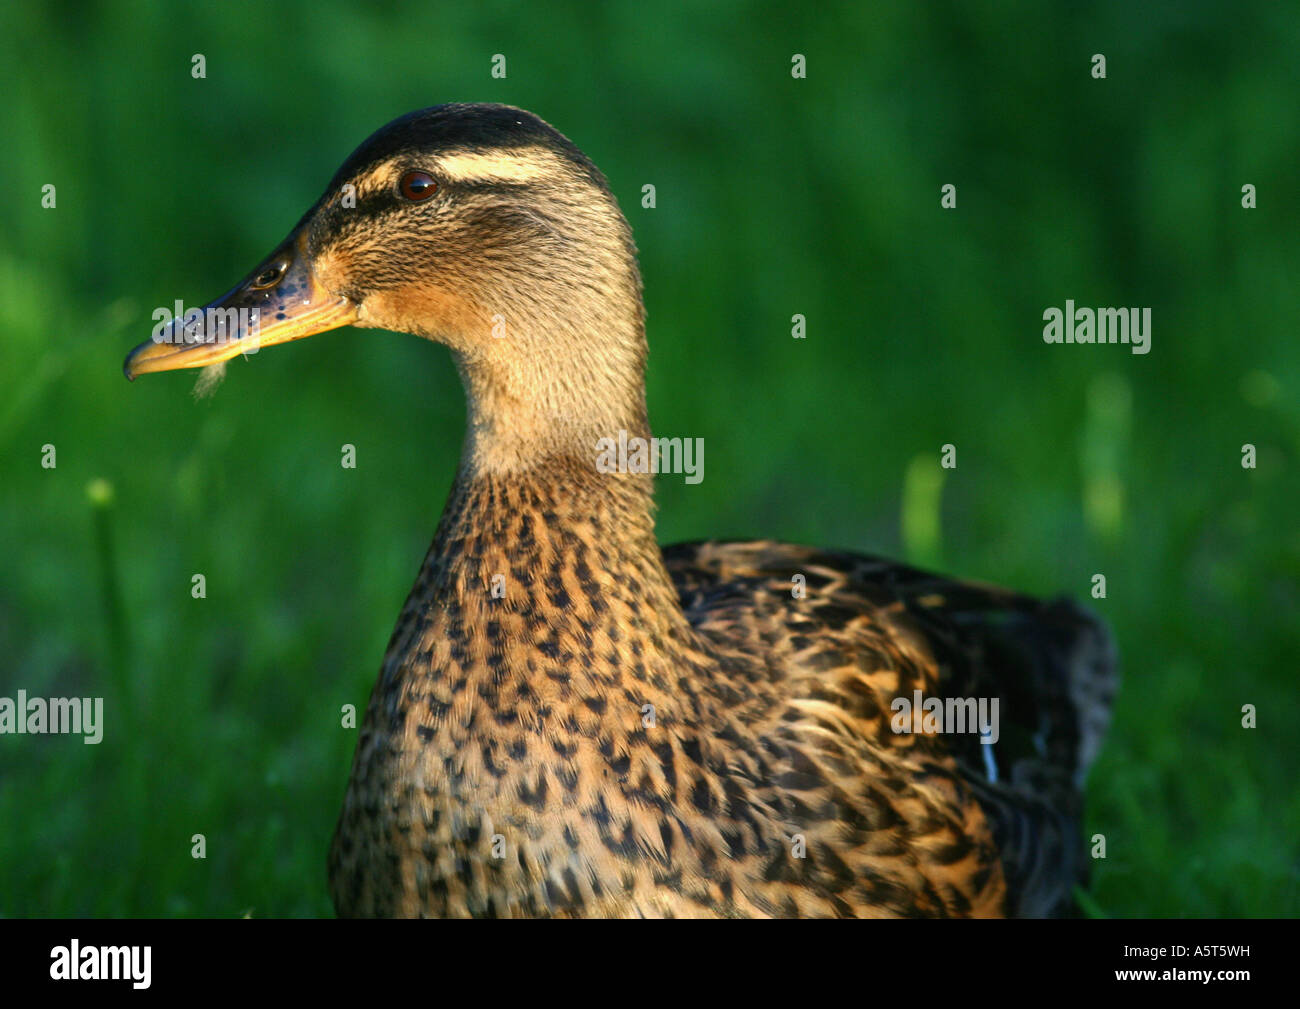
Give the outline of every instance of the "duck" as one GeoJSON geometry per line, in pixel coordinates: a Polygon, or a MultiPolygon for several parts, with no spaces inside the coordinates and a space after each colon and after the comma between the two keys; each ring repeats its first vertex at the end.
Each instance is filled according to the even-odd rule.
{"type": "Polygon", "coordinates": [[[1114,637],[1084,605],[941,576],[871,555],[768,541],[709,540],[661,548],[654,534],[653,473],[640,466],[597,466],[598,445],[610,438],[651,438],[644,395],[648,343],[634,236],[604,175],[572,141],[533,113],[501,104],[453,103],[415,111],[386,124],[354,150],[287,238],[238,285],[181,324],[161,328],[126,356],[125,375],[202,367],[345,325],[419,335],[448,347],[466,392],[466,431],[454,482],[431,545],[395,625],[365,712],[328,861],[329,892],[339,917],[1040,917],[1079,914],[1075,890],[1088,880],[1082,816],[1084,778],[1106,735],[1118,675],[1114,637]],[[994,724],[955,724],[984,701],[994,724]]]}

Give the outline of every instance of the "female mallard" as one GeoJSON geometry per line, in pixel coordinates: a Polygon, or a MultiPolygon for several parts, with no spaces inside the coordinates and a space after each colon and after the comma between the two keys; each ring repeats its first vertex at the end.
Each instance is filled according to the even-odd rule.
{"type": "Polygon", "coordinates": [[[1114,659],[1106,630],[1079,608],[940,578],[882,560],[762,541],[683,545],[661,552],[653,536],[651,477],[595,464],[601,439],[648,437],[643,376],[646,351],[640,281],[632,235],[601,172],[568,140],[533,114],[500,105],[447,105],[402,116],[361,144],[284,244],[211,309],[259,310],[261,327],[214,311],[168,340],[145,342],[126,358],[126,375],[214,364],[246,351],[350,324],[410,332],[450,346],[467,392],[469,422],[459,472],[433,543],[395,630],[366,714],[329,862],[333,903],[343,916],[852,916],[1052,914],[1070,910],[1072,886],[1083,876],[1080,785],[1107,723],[1114,659]],[[904,703],[935,698],[949,717],[993,712],[988,746],[974,726],[908,717],[904,703]]]}

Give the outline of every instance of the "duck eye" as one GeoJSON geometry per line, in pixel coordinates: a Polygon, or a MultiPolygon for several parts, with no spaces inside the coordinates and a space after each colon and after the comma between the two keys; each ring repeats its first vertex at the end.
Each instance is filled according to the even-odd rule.
{"type": "Polygon", "coordinates": [[[399,186],[401,193],[406,199],[416,202],[427,199],[435,193],[438,187],[437,182],[427,173],[419,171],[411,171],[402,176],[399,186]]]}
{"type": "Polygon", "coordinates": [[[269,288],[277,284],[287,270],[289,263],[284,260],[280,260],[263,270],[253,281],[250,286],[253,290],[259,290],[269,288]]]}

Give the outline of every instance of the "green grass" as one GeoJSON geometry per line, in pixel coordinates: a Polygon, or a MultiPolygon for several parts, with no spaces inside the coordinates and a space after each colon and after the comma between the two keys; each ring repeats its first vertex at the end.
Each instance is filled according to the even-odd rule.
{"type": "Polygon", "coordinates": [[[1294,915],[1300,908],[1297,659],[1300,654],[1300,364],[1296,178],[1299,14],[1284,5],[1175,5],[1138,15],[1115,3],[1056,13],[1041,4],[887,4],[818,18],[778,3],[560,8],[285,4],[270,35],[258,4],[189,12],[158,3],[103,3],[74,18],[45,3],[17,2],[1,13],[5,216],[0,262],[0,696],[104,696],[105,742],[0,735],[0,915],[327,915],[324,861],[355,743],[340,707],[363,704],[456,470],[464,400],[445,351],[411,337],[349,328],[235,363],[214,397],[195,403],[186,374],[121,379],[123,353],[148,335],[155,305],[200,304],[232,285],[285,235],[357,142],[395,114],[446,100],[501,100],[529,107],[570,135],[605,170],[638,236],[649,312],[651,417],[657,433],[707,440],[704,483],[661,483],[662,540],[757,535],[891,554],[1033,592],[1087,597],[1095,573],[1107,575],[1107,599],[1090,601],[1116,628],[1125,671],[1112,734],[1089,782],[1088,833],[1107,837],[1084,904],[1092,917],[1294,915]],[[1041,312],[1069,298],[1081,304],[1152,306],[1153,351],[1044,345],[1041,312]],[[959,465],[940,480],[922,467],[955,444],[959,465]],[[808,55],[808,80],[789,78],[790,53],[808,55]],[[1108,80],[1087,76],[1095,51],[1108,54],[1108,80]],[[1244,182],[1258,186],[1259,210],[1239,207],[1244,182]],[[938,208],[945,182],[958,185],[957,210],[938,208]],[[492,54],[508,55],[508,79],[489,77],[492,54]],[[207,55],[207,80],[188,76],[193,52],[207,55]],[[789,338],[792,314],[808,317],[807,340],[789,338]],[[341,444],[357,446],[358,468],[339,467],[341,444]],[[57,185],[57,210],[39,207],[43,184],[57,185]],[[1241,705],[1257,706],[1258,729],[1241,728],[1241,705]],[[640,209],[644,183],[657,185],[657,209],[640,209]],[[1258,447],[1256,470],[1239,465],[1245,442],[1258,447]],[[206,835],[207,859],[190,858],[192,835],[206,835]],[[57,447],[57,468],[40,467],[43,445],[57,447]],[[206,599],[191,598],[193,574],[206,576],[206,599]]]}

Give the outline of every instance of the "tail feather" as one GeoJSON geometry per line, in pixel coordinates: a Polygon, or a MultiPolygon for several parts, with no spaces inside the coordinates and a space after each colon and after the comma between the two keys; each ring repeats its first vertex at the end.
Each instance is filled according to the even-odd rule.
{"type": "Polygon", "coordinates": [[[953,739],[953,748],[970,786],[990,822],[1008,882],[1008,913],[1029,918],[1074,914],[1073,887],[1087,882],[1089,862],[1082,836],[1083,784],[1106,736],[1118,681],[1116,644],[1106,625],[1088,608],[1064,598],[1046,602],[998,588],[942,578],[897,564],[884,569],[863,558],[858,571],[873,584],[885,584],[904,603],[908,619],[932,649],[939,667],[939,690],[945,697],[998,697],[1001,738],[990,747],[972,735],[953,739]]]}
{"type": "Polygon", "coordinates": [[[1083,784],[1106,736],[1118,680],[1116,645],[1107,627],[1088,609],[1066,598],[1044,603],[1017,597],[1017,605],[994,620],[966,621],[966,646],[979,660],[967,676],[983,683],[978,687],[1005,698],[1003,738],[993,749],[1001,775],[993,782],[967,759],[967,779],[990,821],[1008,882],[1009,912],[1018,916],[1039,917],[1074,914],[1073,886],[1087,883],[1089,863],[1082,835],[1083,784]]]}

